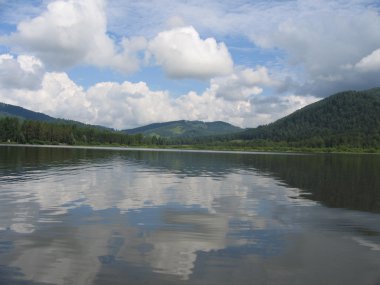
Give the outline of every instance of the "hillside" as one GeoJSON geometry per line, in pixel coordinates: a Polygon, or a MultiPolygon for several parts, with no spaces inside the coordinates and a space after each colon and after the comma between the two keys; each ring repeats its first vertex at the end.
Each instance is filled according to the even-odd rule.
{"type": "MultiPolygon", "coordinates": [[[[380,149],[380,87],[370,90],[341,92],[309,105],[273,123],[251,129],[242,129],[221,121],[215,122],[189,121],[182,120],[163,123],[157,123],[133,129],[123,130],[122,133],[130,135],[143,134],[137,139],[146,145],[195,145],[225,148],[233,148],[290,147],[301,148],[306,147],[311,148],[368,149],[380,149]]],[[[103,129],[107,128],[96,126],[91,126],[78,122],[54,118],[41,113],[34,112],[20,107],[0,103],[0,118],[8,116],[15,117],[21,120],[20,124],[26,120],[38,121],[51,124],[70,125],[103,129]]],[[[83,139],[79,137],[75,139],[79,141],[83,139]]],[[[8,126],[10,130],[15,128],[8,126]]],[[[8,135],[3,139],[9,139],[8,135]]]]}
{"type": "Polygon", "coordinates": [[[196,137],[217,135],[234,133],[241,132],[243,129],[221,121],[213,122],[191,121],[179,120],[181,121],[176,121],[161,123],[156,123],[141,127],[133,129],[126,130],[122,131],[129,134],[135,134],[140,133],[147,137],[158,136],[156,137],[175,138],[182,137],[187,138],[191,138],[196,137]]]}
{"type": "Polygon", "coordinates": [[[84,123],[78,121],[56,118],[55,118],[39,112],[35,112],[18,106],[2,103],[0,103],[0,118],[9,117],[15,117],[21,120],[30,120],[50,123],[67,124],[71,124],[79,126],[89,126],[102,129],[110,129],[105,127],[96,125],[88,125],[84,123]]]}
{"type": "Polygon", "coordinates": [[[235,136],[234,139],[251,140],[265,140],[290,143],[296,146],[325,147],[343,146],[356,147],[380,147],[380,88],[363,91],[348,91],[339,93],[307,106],[273,123],[253,129],[249,129],[235,136]]]}
{"type": "Polygon", "coordinates": [[[0,103],[0,143],[4,142],[38,144],[87,144],[91,145],[102,144],[112,144],[135,145],[141,145],[142,135],[128,135],[105,127],[93,125],[89,125],[76,121],[54,118],[44,114],[25,109],[21,107],[2,103],[0,103]]]}
{"type": "Polygon", "coordinates": [[[48,122],[53,122],[58,119],[49,116],[42,113],[32,111],[21,107],[3,103],[0,103],[0,117],[16,117],[20,119],[29,120],[34,120],[48,122]]]}

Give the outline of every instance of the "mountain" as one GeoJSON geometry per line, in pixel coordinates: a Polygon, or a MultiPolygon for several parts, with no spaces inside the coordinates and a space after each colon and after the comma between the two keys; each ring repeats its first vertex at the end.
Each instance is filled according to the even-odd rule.
{"type": "MultiPolygon", "coordinates": [[[[185,120],[151,124],[146,126],[121,131],[125,134],[142,134],[145,138],[144,144],[162,144],[166,143],[179,144],[205,144],[221,146],[254,147],[281,146],[290,147],[333,148],[353,148],[380,149],[380,87],[363,91],[347,91],[335,94],[303,108],[270,124],[250,129],[242,129],[221,121],[215,122],[189,121],[185,120]]],[[[44,121],[56,123],[103,128],[98,126],[91,126],[78,122],[54,118],[41,113],[33,112],[20,107],[0,103],[0,118],[6,116],[13,116],[23,119],[44,121]]]]}
{"type": "Polygon", "coordinates": [[[129,135],[116,130],[100,126],[86,124],[76,121],[54,118],[41,113],[31,111],[17,106],[0,103],[0,143],[7,142],[5,143],[36,144],[61,144],[72,145],[76,144],[83,145],[142,145],[142,135],[129,135]]]}
{"type": "Polygon", "coordinates": [[[103,129],[110,129],[105,127],[96,125],[88,125],[84,123],[72,120],[63,119],[55,118],[39,112],[35,112],[18,106],[2,103],[0,103],[0,118],[5,117],[16,117],[22,120],[29,120],[46,122],[51,123],[69,124],[73,124],[79,126],[89,126],[98,128],[103,129]]]}
{"type": "Polygon", "coordinates": [[[284,142],[307,146],[326,147],[332,147],[340,145],[354,147],[380,147],[380,88],[361,91],[351,91],[341,92],[309,105],[273,123],[253,129],[249,129],[236,135],[234,139],[251,140],[267,140],[277,142],[284,142]]]}
{"type": "Polygon", "coordinates": [[[49,116],[42,113],[32,111],[21,107],[3,103],[0,103],[0,117],[17,117],[21,119],[28,120],[33,120],[49,122],[53,122],[58,119],[49,116]]]}
{"type": "Polygon", "coordinates": [[[241,132],[243,129],[221,121],[212,122],[192,121],[181,120],[179,121],[174,121],[162,123],[156,123],[145,126],[127,130],[122,131],[129,134],[136,134],[140,133],[147,137],[157,136],[158,137],[175,138],[182,137],[191,138],[193,137],[208,136],[226,134],[241,132]]]}

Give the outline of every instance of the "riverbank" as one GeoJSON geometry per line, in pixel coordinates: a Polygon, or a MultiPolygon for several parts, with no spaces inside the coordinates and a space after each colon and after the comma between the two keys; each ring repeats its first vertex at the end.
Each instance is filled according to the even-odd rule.
{"type": "Polygon", "coordinates": [[[243,153],[338,153],[365,154],[363,153],[372,154],[380,154],[380,149],[366,148],[351,148],[347,147],[333,148],[320,148],[298,147],[286,147],[282,146],[262,147],[243,147],[229,146],[191,145],[141,145],[137,146],[114,144],[78,144],[74,145],[60,144],[29,144],[7,143],[0,143],[0,146],[12,146],[35,147],[65,148],[93,149],[133,150],[153,150],[176,151],[191,151],[220,152],[243,153]]]}

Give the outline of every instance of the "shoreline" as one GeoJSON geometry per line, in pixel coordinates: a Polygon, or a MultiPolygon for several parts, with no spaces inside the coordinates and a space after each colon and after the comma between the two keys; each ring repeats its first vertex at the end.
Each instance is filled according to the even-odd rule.
{"type": "Polygon", "coordinates": [[[240,154],[295,154],[293,155],[327,154],[380,154],[380,150],[361,149],[351,148],[346,148],[343,150],[336,149],[316,148],[315,149],[309,148],[286,148],[288,147],[253,149],[232,148],[214,147],[198,147],[193,145],[181,146],[133,146],[111,145],[69,145],[61,144],[57,145],[43,144],[28,144],[6,143],[0,143],[0,146],[11,147],[24,147],[47,148],[74,149],[83,149],[106,150],[131,151],[151,151],[170,152],[217,153],[240,154]]]}
{"type": "Polygon", "coordinates": [[[47,148],[70,149],[86,149],[101,150],[124,151],[145,151],[168,152],[176,152],[199,153],[213,153],[236,154],[295,154],[302,155],[302,153],[282,152],[259,151],[225,150],[199,149],[172,148],[146,147],[124,146],[103,146],[81,145],[54,145],[20,144],[6,144],[0,143],[0,147],[4,146],[7,147],[19,147],[42,148],[47,148]]]}

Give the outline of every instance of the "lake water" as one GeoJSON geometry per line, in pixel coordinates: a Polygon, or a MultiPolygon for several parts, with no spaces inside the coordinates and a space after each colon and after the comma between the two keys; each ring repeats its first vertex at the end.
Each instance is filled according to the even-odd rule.
{"type": "Polygon", "coordinates": [[[313,155],[287,154],[222,153],[170,151],[83,149],[8,146],[0,146],[0,284],[301,284],[380,284],[380,155],[317,154],[313,155]]]}

